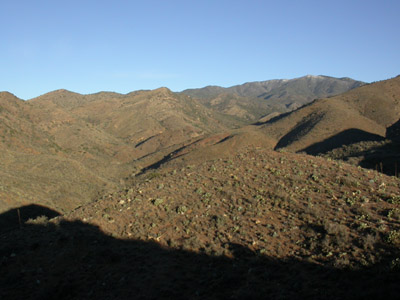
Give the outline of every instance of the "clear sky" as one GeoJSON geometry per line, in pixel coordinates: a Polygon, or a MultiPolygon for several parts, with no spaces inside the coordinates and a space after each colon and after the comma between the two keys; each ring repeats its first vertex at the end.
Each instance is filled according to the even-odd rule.
{"type": "Polygon", "coordinates": [[[62,0],[0,0],[0,91],[8,91],[23,99],[29,99],[50,91],[62,88],[84,94],[102,91],[112,91],[124,93],[140,89],[152,89],[165,86],[175,91],[212,85],[230,86],[250,81],[259,81],[282,78],[294,78],[309,74],[352,78],[368,82],[386,79],[400,74],[400,0],[339,0],[333,1],[283,0],[265,1],[248,0],[242,1],[228,0],[145,0],[139,1],[109,0],[62,0]]]}

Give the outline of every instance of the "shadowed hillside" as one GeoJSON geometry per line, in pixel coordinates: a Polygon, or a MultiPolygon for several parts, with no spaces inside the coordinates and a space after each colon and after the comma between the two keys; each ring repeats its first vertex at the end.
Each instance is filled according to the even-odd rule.
{"type": "Polygon", "coordinates": [[[34,220],[45,219],[51,219],[56,217],[61,214],[47,207],[34,204],[28,205],[12,209],[2,213],[0,217],[0,234],[19,228],[20,229],[34,220]]]}
{"type": "MultiPolygon", "coordinates": [[[[162,169],[144,174],[134,185],[79,208],[67,215],[50,220],[43,217],[33,218],[20,229],[0,234],[0,296],[4,299],[123,299],[131,298],[150,299],[322,299],[362,299],[395,298],[399,292],[399,246],[398,179],[347,165],[309,156],[274,152],[251,148],[228,158],[190,165],[180,169],[162,169]]],[[[0,220],[7,217],[9,213],[0,215],[0,220]]]]}
{"type": "Polygon", "coordinates": [[[399,270],[391,271],[381,264],[359,270],[343,270],[296,259],[277,259],[264,254],[258,254],[240,245],[227,243],[225,247],[233,252],[233,257],[216,256],[179,249],[165,248],[154,242],[135,240],[120,240],[104,234],[96,227],[80,222],[61,222],[55,226],[51,224],[30,225],[18,232],[8,249],[1,247],[2,259],[0,286],[0,296],[4,299],[173,299],[266,299],[363,299],[396,298],[399,292],[399,270]]]}
{"type": "Polygon", "coordinates": [[[366,140],[359,142],[355,142],[348,145],[342,145],[342,146],[326,152],[321,152],[317,154],[323,157],[344,161],[346,162],[361,167],[375,170],[389,175],[398,177],[400,173],[400,145],[397,141],[379,139],[377,140],[366,140]]]}
{"type": "MultiPolygon", "coordinates": [[[[344,133],[350,130],[355,130],[370,135],[379,140],[379,136],[385,138],[386,128],[398,120],[400,115],[400,76],[392,79],[363,86],[343,94],[330,98],[318,100],[289,114],[270,120],[262,126],[265,133],[276,139],[276,149],[284,148],[290,151],[300,151],[319,147],[326,141],[325,145],[333,141],[332,147],[338,147],[342,144],[349,144],[350,135],[345,138],[344,133]],[[343,137],[342,141],[338,140],[343,137]]],[[[360,136],[354,136],[354,142],[360,142],[360,136]]],[[[322,151],[332,150],[327,148],[322,151]]]]}
{"type": "MultiPolygon", "coordinates": [[[[311,146],[301,150],[308,154],[316,155],[320,154],[325,153],[331,150],[356,143],[362,142],[379,141],[385,140],[382,136],[373,134],[357,129],[348,129],[318,143],[316,143],[311,146]]],[[[285,147],[290,143],[290,139],[285,136],[279,142],[276,146],[276,148],[280,148],[285,147]]]]}

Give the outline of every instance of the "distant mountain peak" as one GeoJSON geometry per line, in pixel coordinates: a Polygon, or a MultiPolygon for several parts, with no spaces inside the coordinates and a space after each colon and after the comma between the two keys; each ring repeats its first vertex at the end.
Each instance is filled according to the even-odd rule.
{"type": "Polygon", "coordinates": [[[302,78],[308,78],[319,79],[323,79],[323,78],[328,76],[317,75],[313,75],[309,74],[303,77],[299,77],[302,78]]]}
{"type": "Polygon", "coordinates": [[[290,98],[299,97],[306,97],[309,101],[317,98],[329,96],[341,93],[364,84],[365,83],[356,80],[331,77],[322,75],[313,75],[309,74],[302,77],[291,79],[278,79],[263,81],[249,82],[239,85],[233,86],[226,88],[215,86],[209,86],[198,89],[190,89],[182,91],[182,93],[195,97],[203,99],[212,98],[220,94],[225,93],[235,94],[242,97],[262,98],[267,99],[275,98],[278,94],[281,99],[283,94],[290,94],[290,98]],[[313,86],[309,86],[309,81],[315,82],[313,86]]]}
{"type": "Polygon", "coordinates": [[[161,88],[154,89],[153,92],[160,93],[172,93],[172,92],[169,88],[165,87],[159,87],[161,88]]]}

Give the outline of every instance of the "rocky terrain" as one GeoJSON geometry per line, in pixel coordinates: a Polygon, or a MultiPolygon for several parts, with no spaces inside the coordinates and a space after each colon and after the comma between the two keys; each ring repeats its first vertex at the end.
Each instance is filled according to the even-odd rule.
{"type": "MultiPolygon", "coordinates": [[[[350,165],[311,156],[276,152],[252,147],[224,158],[183,166],[177,169],[164,168],[139,175],[135,184],[61,216],[49,219],[44,215],[55,212],[42,208],[43,216],[29,219],[19,228],[1,233],[0,295],[4,299],[132,299],[176,298],[181,299],[263,299],[267,298],[276,299],[352,299],[394,297],[399,293],[399,246],[400,240],[399,179],[350,165]]],[[[16,223],[17,212],[13,211],[16,223]]]]}
{"type": "MultiPolygon", "coordinates": [[[[268,114],[272,110],[275,114],[280,112],[279,107],[264,109],[253,105],[254,101],[242,98],[238,100],[245,112],[256,108],[257,114],[246,117],[234,107],[230,112],[206,105],[199,99],[192,98],[183,93],[173,93],[165,87],[152,91],[138,91],[126,94],[103,92],[87,95],[83,95],[65,90],[57,90],[24,102],[6,91],[0,94],[0,147],[1,151],[0,202],[0,212],[12,208],[33,203],[42,204],[62,212],[67,212],[78,205],[89,202],[105,192],[122,188],[126,178],[159,161],[174,151],[215,134],[228,133],[232,130],[241,128],[250,121],[256,120],[255,116],[268,114]]],[[[336,79],[325,77],[315,80],[310,77],[313,83],[307,93],[308,97],[316,97],[323,91],[332,93],[352,88],[361,83],[348,79],[336,79]]],[[[291,92],[297,90],[300,97],[304,84],[299,83],[300,78],[295,85],[291,85],[291,92]]],[[[254,89],[248,83],[240,95],[248,93],[254,89]]],[[[262,90],[270,89],[269,84],[264,83],[262,90]]],[[[225,96],[230,102],[237,96],[225,96]]],[[[261,99],[257,102],[271,103],[269,100],[261,99]]]]}
{"type": "Polygon", "coordinates": [[[204,107],[188,97],[174,94],[167,89],[163,88],[155,91],[141,91],[125,95],[110,93],[103,93],[92,95],[82,95],[63,90],[56,91],[25,102],[7,93],[0,94],[0,118],[1,150],[0,212],[8,208],[31,203],[39,203],[64,212],[83,203],[87,203],[104,191],[121,187],[123,178],[158,159],[167,153],[189,142],[211,133],[227,130],[233,125],[231,120],[204,107]]]}
{"type": "Polygon", "coordinates": [[[400,291],[400,181],[397,168],[398,139],[396,125],[399,118],[400,82],[397,78],[362,86],[340,95],[315,101],[292,112],[267,117],[249,126],[239,117],[219,112],[189,96],[173,93],[165,88],[128,94],[105,93],[85,95],[59,90],[25,102],[8,93],[0,93],[1,168],[0,173],[0,299],[326,299],[367,299],[396,298],[400,291]]]}
{"type": "Polygon", "coordinates": [[[283,79],[254,82],[250,82],[240,85],[224,88],[217,86],[209,86],[198,89],[188,89],[181,92],[197,99],[203,104],[212,109],[228,115],[234,116],[248,123],[254,122],[263,117],[275,112],[286,112],[294,110],[319,98],[323,98],[343,93],[355,88],[363,85],[365,83],[348,78],[335,78],[327,76],[318,76],[309,75],[298,78],[292,79],[283,79]]]}
{"type": "Polygon", "coordinates": [[[392,79],[366,85],[333,97],[317,100],[293,112],[274,118],[263,125],[266,134],[275,138],[277,142],[275,149],[285,149],[289,151],[304,151],[310,154],[318,154],[341,146],[362,141],[378,141],[385,137],[387,128],[399,120],[400,86],[400,76],[392,79]]]}

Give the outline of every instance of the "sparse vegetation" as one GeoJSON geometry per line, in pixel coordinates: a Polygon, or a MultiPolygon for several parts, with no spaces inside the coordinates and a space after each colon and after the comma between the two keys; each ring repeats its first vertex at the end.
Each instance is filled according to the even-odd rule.
{"type": "MultiPolygon", "coordinates": [[[[15,226],[0,230],[0,297],[6,299],[95,299],[136,297],[146,299],[256,299],[268,297],[274,299],[366,299],[382,297],[392,299],[398,296],[400,228],[400,180],[394,176],[389,176],[340,161],[291,152],[291,142],[281,152],[271,150],[281,132],[276,132],[277,136],[266,137],[271,124],[253,126],[225,133],[210,134],[228,128],[215,121],[211,111],[183,95],[177,96],[166,89],[127,95],[103,94],[101,101],[92,95],[82,96],[60,91],[37,101],[37,112],[45,106],[48,110],[46,115],[31,115],[22,103],[18,109],[30,116],[29,123],[5,121],[8,126],[16,126],[12,134],[5,130],[2,137],[9,145],[2,147],[0,194],[3,208],[18,203],[13,197],[60,207],[63,214],[24,216],[12,210],[0,214],[0,225],[13,221],[15,226]],[[152,122],[133,131],[143,119],[138,115],[139,122],[128,112],[127,105],[145,110],[147,100],[159,108],[152,122]],[[22,134],[29,128],[30,122],[38,122],[37,133],[22,134]],[[182,115],[171,115],[170,107],[186,112],[182,115]],[[61,101],[59,95],[68,96],[71,101],[61,101]],[[90,117],[85,114],[90,106],[94,113],[90,117]],[[76,198],[85,197],[77,206],[76,198]],[[75,197],[64,202],[68,194],[75,197]],[[97,191],[88,198],[89,192],[97,191]]],[[[299,123],[317,125],[330,114],[322,110],[299,123]]],[[[296,143],[310,132],[306,125],[293,136],[296,143]]],[[[14,120],[6,107],[1,113],[14,120]]]]}

